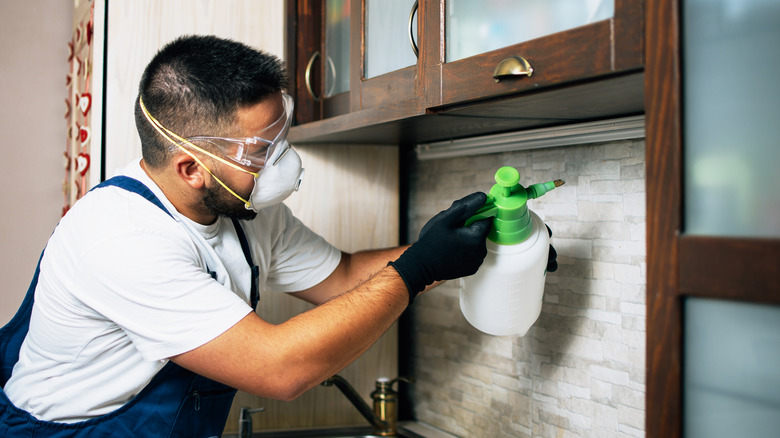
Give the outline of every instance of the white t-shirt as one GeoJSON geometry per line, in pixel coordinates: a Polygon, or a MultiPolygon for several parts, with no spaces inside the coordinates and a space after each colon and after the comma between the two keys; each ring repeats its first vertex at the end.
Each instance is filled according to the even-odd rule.
{"type": "MultiPolygon", "coordinates": [[[[60,222],[49,241],[42,260],[29,331],[20,351],[20,358],[4,390],[14,404],[44,421],[74,422],[109,413],[133,398],[172,357],[199,347],[220,335],[252,311],[249,304],[252,275],[231,220],[220,217],[213,225],[202,226],[179,214],[136,161],[120,172],[138,180],[151,189],[177,220],[139,195],[117,187],[98,188],[79,200],[60,222]],[[216,282],[206,270],[216,272],[216,282]]],[[[249,242],[254,263],[260,267],[260,287],[281,292],[299,291],[314,286],[331,274],[339,262],[340,252],[297,220],[286,206],[282,204],[261,210],[253,221],[240,221],[249,242]]]]}

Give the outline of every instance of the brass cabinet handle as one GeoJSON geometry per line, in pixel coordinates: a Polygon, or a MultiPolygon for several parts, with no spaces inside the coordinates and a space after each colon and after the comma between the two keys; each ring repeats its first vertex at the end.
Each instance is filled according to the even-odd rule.
{"type": "Polygon", "coordinates": [[[304,79],[305,85],[309,95],[316,102],[320,102],[321,98],[315,95],[311,85],[311,72],[315,59],[320,56],[320,51],[315,51],[312,55],[306,67],[305,72],[304,79]]]}
{"type": "Polygon", "coordinates": [[[416,0],[413,5],[412,9],[409,16],[408,25],[408,33],[409,39],[411,46],[416,58],[420,58],[419,57],[418,47],[414,39],[413,32],[413,20],[414,16],[418,9],[418,0],[416,0]]]}
{"type": "Polygon", "coordinates": [[[519,76],[526,76],[531,77],[533,73],[533,69],[529,62],[524,58],[520,56],[514,56],[500,61],[493,73],[493,77],[497,83],[502,79],[519,76]]]}

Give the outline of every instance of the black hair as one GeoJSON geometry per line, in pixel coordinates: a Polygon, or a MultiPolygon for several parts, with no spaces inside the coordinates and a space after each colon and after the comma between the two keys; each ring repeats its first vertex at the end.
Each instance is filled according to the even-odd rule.
{"type": "MultiPolygon", "coordinates": [[[[147,66],[140,81],[139,94],[148,112],[164,126],[184,138],[196,135],[225,135],[235,121],[236,111],[240,108],[255,104],[287,86],[287,74],[281,61],[275,56],[252,48],[242,43],[213,36],[183,36],[169,43],[156,54],[147,66]]],[[[142,145],[142,154],[145,162],[153,168],[162,166],[172,154],[171,144],[157,133],[141,111],[138,99],[135,101],[135,121],[142,145]]]]}

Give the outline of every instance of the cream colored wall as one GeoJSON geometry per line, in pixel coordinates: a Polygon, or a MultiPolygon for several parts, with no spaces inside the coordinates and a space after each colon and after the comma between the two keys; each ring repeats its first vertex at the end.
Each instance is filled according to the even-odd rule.
{"type": "Polygon", "coordinates": [[[0,127],[0,146],[2,165],[0,173],[0,200],[3,212],[0,216],[0,324],[4,324],[11,318],[21,302],[34,271],[39,256],[50,234],[60,217],[63,200],[61,185],[64,178],[63,155],[65,148],[66,75],[68,70],[67,43],[70,39],[73,2],[58,0],[27,0],[23,1],[3,1],[0,5],[0,127]]]}
{"type": "MultiPolygon", "coordinates": [[[[399,240],[399,185],[398,150],[397,146],[319,144],[294,147],[301,156],[306,171],[300,189],[285,201],[298,218],[338,248],[348,251],[396,246],[399,240]]],[[[317,386],[290,403],[262,398],[239,392],[235,399],[225,432],[238,432],[238,410],[241,406],[264,407],[266,412],[254,414],[254,431],[260,430],[346,425],[367,425],[366,421],[336,388],[317,386]]],[[[338,373],[350,382],[367,403],[376,379],[380,377],[395,378],[398,374],[398,333],[395,325],[373,346],[357,360],[338,373]]],[[[260,316],[273,323],[279,323],[312,307],[284,294],[263,291],[259,308],[260,316]]]]}

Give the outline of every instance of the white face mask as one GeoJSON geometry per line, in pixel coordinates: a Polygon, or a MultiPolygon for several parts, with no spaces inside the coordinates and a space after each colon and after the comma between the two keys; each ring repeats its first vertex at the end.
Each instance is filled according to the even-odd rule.
{"type": "MultiPolygon", "coordinates": [[[[258,212],[263,208],[281,203],[293,192],[298,190],[303,176],[303,171],[300,156],[290,147],[285,137],[279,140],[274,150],[273,155],[266,157],[265,162],[270,163],[257,172],[248,171],[234,163],[207,151],[167,129],[148,113],[142,99],[139,96],[139,104],[146,118],[160,135],[189,155],[200,165],[209,172],[214,179],[230,193],[244,203],[247,210],[258,212]],[[200,159],[182,145],[186,145],[205,154],[210,157],[239,171],[251,174],[254,178],[254,186],[248,200],[244,199],[217,177],[200,159]]],[[[291,108],[287,113],[288,127],[291,108]]]]}
{"type": "Polygon", "coordinates": [[[294,192],[298,190],[303,177],[304,171],[300,157],[292,148],[285,145],[279,145],[275,151],[282,155],[269,157],[268,162],[274,163],[263,168],[255,178],[254,186],[249,198],[249,202],[245,204],[246,209],[258,212],[263,208],[281,203],[294,192]]]}

